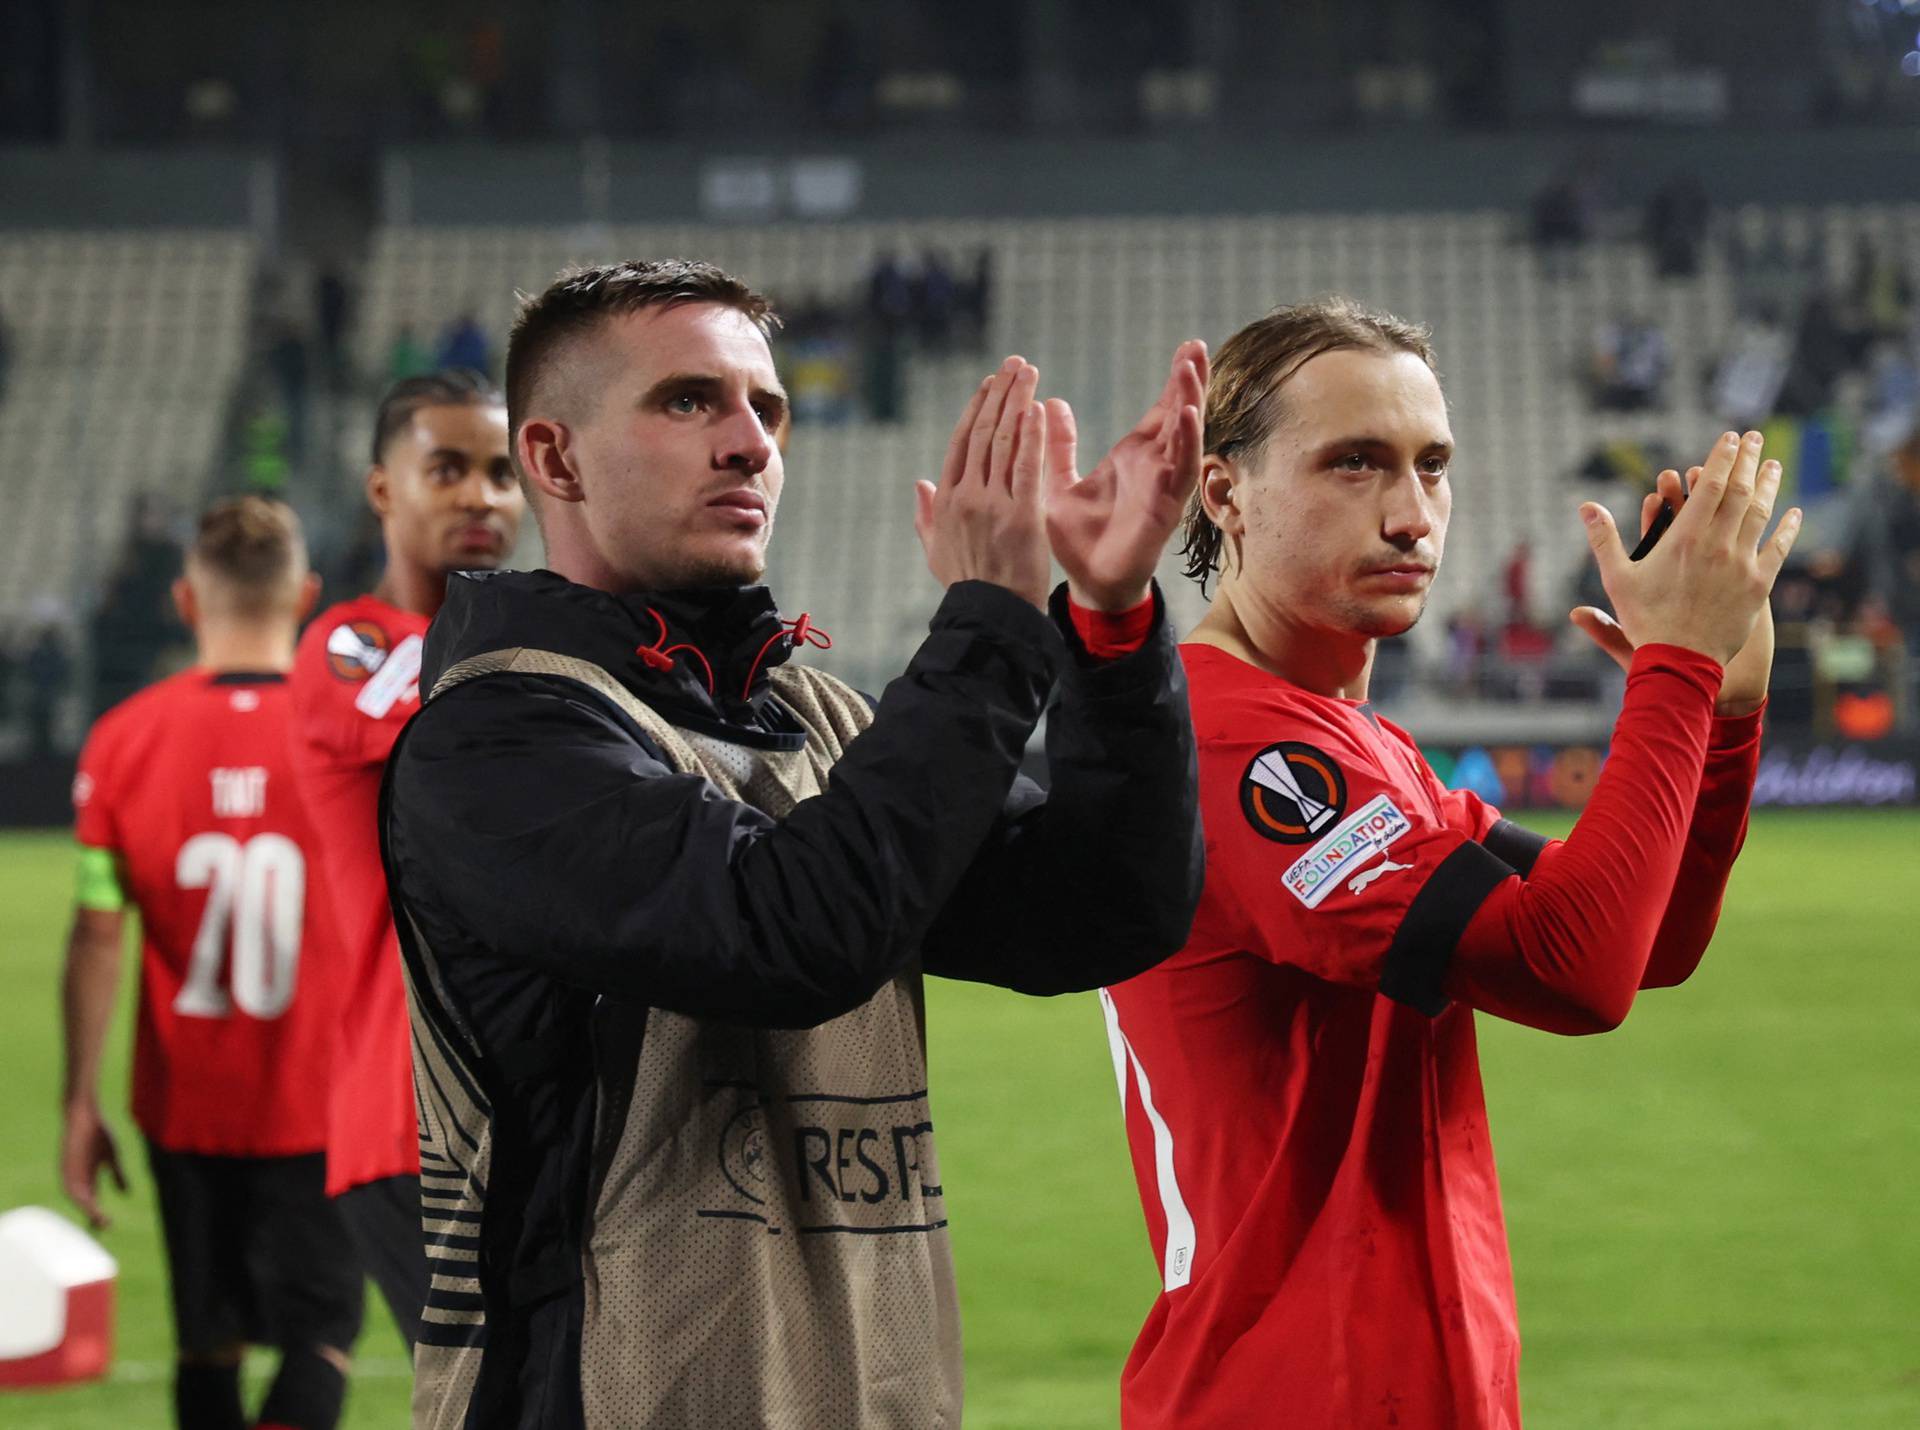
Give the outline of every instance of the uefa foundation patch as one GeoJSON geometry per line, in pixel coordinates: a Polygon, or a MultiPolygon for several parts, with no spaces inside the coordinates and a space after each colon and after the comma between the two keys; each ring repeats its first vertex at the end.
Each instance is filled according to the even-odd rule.
{"type": "Polygon", "coordinates": [[[418,634],[406,636],[380,663],[377,670],[360,691],[354,701],[355,708],[372,719],[385,719],[397,703],[418,701],[418,681],[422,663],[423,641],[418,634]]]}
{"type": "Polygon", "coordinates": [[[1329,832],[1283,873],[1282,882],[1307,908],[1316,908],[1339,884],[1342,878],[1356,870],[1369,857],[1384,850],[1410,830],[1410,822],[1386,794],[1379,794],[1329,832]]]}
{"type": "Polygon", "coordinates": [[[1289,741],[1271,744],[1254,756],[1240,782],[1240,804],[1251,827],[1264,837],[1281,843],[1304,844],[1320,838],[1343,813],[1347,796],[1344,777],[1335,759],[1308,743],[1289,741]]]}

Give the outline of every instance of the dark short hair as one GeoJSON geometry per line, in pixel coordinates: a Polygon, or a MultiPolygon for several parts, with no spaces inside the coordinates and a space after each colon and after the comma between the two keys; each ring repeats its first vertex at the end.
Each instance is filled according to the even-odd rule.
{"type": "Polygon", "coordinates": [[[651,307],[674,307],[699,303],[715,303],[744,313],[768,338],[781,323],[768,300],[741,281],[710,263],[681,259],[631,261],[565,270],[538,296],[524,296],[510,333],[506,364],[506,387],[510,432],[517,433],[536,394],[538,382],[556,352],[579,337],[592,332],[612,318],[651,307]]]}
{"type": "MultiPolygon", "coordinates": [[[[1431,369],[1436,367],[1430,330],[1340,295],[1277,308],[1233,334],[1212,359],[1204,422],[1203,449],[1208,455],[1255,461],[1284,416],[1278,392],[1309,360],[1332,351],[1357,350],[1389,355],[1403,351],[1418,357],[1431,369]]],[[[1184,574],[1206,588],[1209,577],[1221,568],[1223,535],[1207,515],[1199,489],[1189,498],[1183,532],[1184,574]]]]}
{"type": "Polygon", "coordinates": [[[268,610],[292,591],[292,578],[305,568],[307,559],[303,530],[296,512],[286,503],[252,493],[217,500],[201,515],[187,560],[215,579],[233,609],[253,614],[268,610]]]}
{"type": "Polygon", "coordinates": [[[378,407],[372,440],[371,459],[374,465],[380,465],[390,441],[409,426],[417,412],[427,407],[471,405],[500,406],[505,401],[498,387],[484,374],[470,368],[451,368],[398,380],[386,391],[378,407]]]}

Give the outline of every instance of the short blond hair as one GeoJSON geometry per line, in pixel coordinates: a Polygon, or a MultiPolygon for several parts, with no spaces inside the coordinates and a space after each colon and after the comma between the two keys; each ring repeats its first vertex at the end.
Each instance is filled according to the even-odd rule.
{"type": "Polygon", "coordinates": [[[291,606],[309,565],[302,523],[288,504],[253,493],[216,500],[201,516],[187,559],[189,570],[203,575],[213,584],[216,603],[236,614],[260,615],[291,606]]]}

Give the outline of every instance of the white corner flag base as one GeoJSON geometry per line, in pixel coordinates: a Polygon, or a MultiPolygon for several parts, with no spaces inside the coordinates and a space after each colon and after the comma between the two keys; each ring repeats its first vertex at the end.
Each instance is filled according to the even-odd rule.
{"type": "Polygon", "coordinates": [[[100,1378],[106,1374],[112,1358],[113,1300],[117,1266],[111,1255],[86,1232],[53,1211],[35,1206],[0,1213],[0,1389],[48,1386],[100,1378]]]}

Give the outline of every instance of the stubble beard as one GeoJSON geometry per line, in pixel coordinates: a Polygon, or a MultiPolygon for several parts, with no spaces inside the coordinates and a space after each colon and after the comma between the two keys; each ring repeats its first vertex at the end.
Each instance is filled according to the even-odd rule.
{"type": "Polygon", "coordinates": [[[665,578],[657,586],[662,590],[716,587],[734,587],[755,585],[763,580],[766,569],[766,545],[762,544],[758,555],[731,559],[691,557],[669,568],[665,578]]]}
{"type": "Polygon", "coordinates": [[[1429,593],[1423,593],[1411,616],[1403,621],[1395,616],[1387,616],[1376,609],[1357,602],[1352,604],[1344,614],[1347,618],[1343,623],[1347,628],[1368,639],[1387,639],[1402,635],[1413,629],[1424,614],[1430,597],[1429,593]]]}

